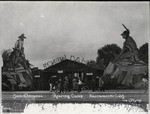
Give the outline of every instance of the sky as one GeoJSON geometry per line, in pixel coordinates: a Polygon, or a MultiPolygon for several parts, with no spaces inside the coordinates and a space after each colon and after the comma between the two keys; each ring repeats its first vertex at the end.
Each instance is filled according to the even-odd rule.
{"type": "Polygon", "coordinates": [[[68,59],[72,54],[76,57],[84,58],[86,60],[96,60],[97,54],[98,49],[102,47],[107,44],[116,44],[122,48],[124,40],[120,34],[125,30],[122,25],[122,23],[129,29],[131,33],[130,35],[133,37],[137,44],[138,48],[145,43],[149,41],[149,2],[80,2],[75,1],[70,2],[66,2],[42,1],[33,2],[26,1],[22,2],[16,1],[0,1],[0,15],[1,13],[0,22],[0,48],[1,54],[3,49],[12,49],[19,37],[23,32],[27,38],[24,42],[25,54],[27,60],[36,67],[43,68],[43,64],[54,59],[65,55],[68,59]]]}

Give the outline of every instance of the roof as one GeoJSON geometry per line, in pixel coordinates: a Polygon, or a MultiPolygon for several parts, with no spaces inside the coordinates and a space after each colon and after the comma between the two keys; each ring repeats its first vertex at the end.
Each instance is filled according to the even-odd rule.
{"type": "Polygon", "coordinates": [[[58,63],[56,63],[56,64],[49,67],[44,70],[44,71],[57,70],[65,70],[63,71],[67,70],[76,71],[76,70],[80,71],[87,70],[92,71],[90,70],[104,71],[102,69],[94,68],[82,63],[76,61],[68,60],[70,59],[66,59],[58,63]]]}

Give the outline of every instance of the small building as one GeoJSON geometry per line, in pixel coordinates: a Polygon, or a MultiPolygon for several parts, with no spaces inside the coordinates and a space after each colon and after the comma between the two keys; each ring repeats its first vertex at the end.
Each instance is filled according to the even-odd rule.
{"type": "Polygon", "coordinates": [[[39,84],[39,88],[37,87],[35,88],[38,89],[45,90],[49,90],[49,85],[50,81],[53,85],[56,85],[59,81],[59,79],[62,79],[64,82],[66,78],[70,79],[71,83],[71,90],[75,89],[74,88],[74,84],[73,86],[75,80],[78,80],[79,76],[80,77],[83,83],[90,89],[91,89],[91,82],[93,78],[96,82],[97,77],[98,77],[102,76],[103,72],[103,69],[94,68],[86,65],[85,64],[74,61],[72,60],[66,59],[62,61],[43,70],[38,73],[37,74],[35,78],[36,78],[35,85],[38,86],[39,84]],[[40,86],[39,82],[40,83],[42,84],[40,86]]]}
{"type": "Polygon", "coordinates": [[[38,69],[38,67],[34,67],[33,69],[32,67],[32,71],[34,76],[33,75],[33,80],[34,90],[42,90],[43,88],[43,83],[42,72],[43,70],[42,69],[38,69]]]}

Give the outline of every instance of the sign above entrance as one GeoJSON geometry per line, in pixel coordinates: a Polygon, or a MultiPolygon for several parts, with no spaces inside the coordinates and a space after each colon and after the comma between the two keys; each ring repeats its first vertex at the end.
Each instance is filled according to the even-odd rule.
{"type": "Polygon", "coordinates": [[[40,75],[35,75],[35,78],[40,78],[40,75]]]}
{"type": "MultiPolygon", "coordinates": [[[[49,67],[58,63],[67,59],[66,55],[65,55],[61,57],[59,57],[57,58],[52,61],[48,61],[48,62],[43,64],[44,69],[48,68],[49,67]]],[[[86,62],[83,57],[81,60],[79,57],[74,57],[76,56],[71,55],[69,59],[73,61],[80,62],[81,63],[86,64],[90,61],[87,60],[86,62]]]]}
{"type": "Polygon", "coordinates": [[[58,70],[58,73],[63,73],[63,70],[58,70]]]}
{"type": "Polygon", "coordinates": [[[93,73],[86,73],[86,75],[93,75],[93,73]]]}

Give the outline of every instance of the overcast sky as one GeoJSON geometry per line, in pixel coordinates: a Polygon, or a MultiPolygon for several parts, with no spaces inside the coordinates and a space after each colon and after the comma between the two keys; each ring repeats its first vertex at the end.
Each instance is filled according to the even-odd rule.
{"type": "Polygon", "coordinates": [[[149,34],[149,2],[53,2],[45,2],[12,2],[8,2],[0,1],[0,15],[1,13],[0,22],[0,42],[1,50],[5,49],[9,49],[13,47],[16,41],[23,32],[27,38],[24,43],[25,51],[26,58],[29,59],[32,64],[40,68],[43,68],[43,63],[47,62],[61,56],[66,55],[68,59],[72,54],[76,57],[84,58],[86,60],[96,60],[97,54],[97,50],[107,44],[115,43],[122,48],[123,43],[124,41],[120,35],[125,29],[123,28],[122,23],[126,24],[126,27],[130,29],[131,35],[137,43],[138,47],[142,45],[146,42],[148,42],[149,34]]]}

